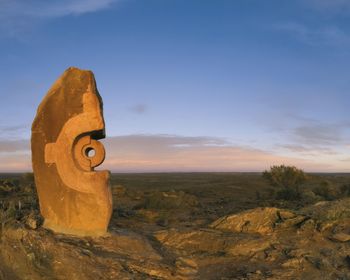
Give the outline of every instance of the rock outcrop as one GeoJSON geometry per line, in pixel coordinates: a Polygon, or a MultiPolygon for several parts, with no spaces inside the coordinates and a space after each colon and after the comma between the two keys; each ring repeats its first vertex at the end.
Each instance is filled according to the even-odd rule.
{"type": "Polygon", "coordinates": [[[173,229],[156,232],[154,236],[167,249],[191,260],[192,267],[196,269],[196,277],[187,279],[263,279],[350,279],[350,221],[347,217],[346,200],[341,200],[313,205],[297,212],[275,208],[256,208],[232,215],[223,217],[209,225],[211,229],[173,229]],[[333,221],[327,228],[319,227],[324,223],[324,219],[333,221]]]}
{"type": "Polygon", "coordinates": [[[259,233],[264,234],[268,233],[272,233],[277,224],[285,219],[290,219],[295,217],[296,215],[289,211],[265,207],[267,208],[258,208],[250,210],[245,211],[235,215],[231,215],[223,217],[211,224],[211,227],[216,229],[225,230],[236,232],[259,233]]]}
{"type": "MultiPolygon", "coordinates": [[[[296,212],[275,208],[258,208],[231,215],[238,221],[249,219],[251,228],[244,232],[236,230],[232,226],[219,229],[212,228],[216,223],[211,224],[211,228],[206,227],[198,228],[172,228],[142,235],[129,230],[112,230],[109,236],[99,237],[77,237],[54,233],[45,229],[19,224],[3,230],[0,246],[0,279],[29,279],[33,280],[50,279],[74,279],[78,280],[101,279],[162,279],[166,280],[205,279],[277,280],[292,279],[350,279],[350,221],[343,214],[345,201],[334,201],[308,207],[296,212]],[[322,218],[319,214],[332,209],[335,224],[326,228],[319,227],[322,218]],[[264,211],[272,214],[264,220],[259,219],[264,211]]],[[[227,215],[226,219],[219,219],[221,225],[226,221],[230,220],[227,215]]]]}

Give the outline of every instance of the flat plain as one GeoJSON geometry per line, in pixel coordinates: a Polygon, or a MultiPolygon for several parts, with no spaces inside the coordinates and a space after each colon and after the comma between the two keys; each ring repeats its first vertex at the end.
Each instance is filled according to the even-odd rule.
{"type": "Polygon", "coordinates": [[[350,279],[350,174],[308,174],[308,180],[302,187],[301,196],[297,199],[280,198],[278,194],[280,190],[269,185],[259,173],[172,173],[146,174],[112,174],[111,181],[114,208],[108,235],[101,237],[89,237],[83,238],[55,233],[43,228],[32,174],[0,174],[0,219],[1,225],[0,240],[0,279],[191,279],[350,279]]]}

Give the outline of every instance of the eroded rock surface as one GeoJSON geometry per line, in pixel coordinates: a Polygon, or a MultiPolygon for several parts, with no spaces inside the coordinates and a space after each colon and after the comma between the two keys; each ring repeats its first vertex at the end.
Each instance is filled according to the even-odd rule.
{"type": "Polygon", "coordinates": [[[346,214],[347,199],[314,205],[295,211],[273,208],[257,208],[227,216],[205,227],[178,228],[150,231],[146,234],[137,233],[129,229],[114,229],[109,236],[80,238],[62,234],[58,234],[42,228],[32,229],[28,225],[18,224],[5,230],[2,235],[0,255],[0,279],[111,279],[262,279],[350,279],[350,221],[346,214]],[[242,222],[249,221],[250,229],[245,231],[235,229],[232,224],[234,220],[242,222]],[[223,225],[225,220],[230,226],[213,228],[216,224],[223,225]],[[326,220],[333,220],[326,228],[321,226],[326,220]],[[332,215],[327,218],[323,214],[330,211],[332,215]],[[261,217],[264,212],[270,214],[261,217]]]}
{"type": "MultiPolygon", "coordinates": [[[[350,198],[344,198],[337,200],[320,202],[299,207],[299,202],[288,203],[274,200],[269,204],[264,200],[253,200],[254,192],[249,193],[245,183],[241,185],[242,197],[238,197],[237,186],[224,189],[220,183],[218,188],[213,188],[213,181],[218,179],[217,175],[207,175],[210,180],[202,178],[206,175],[191,175],[188,189],[184,188],[183,181],[177,189],[174,184],[185,175],[126,175],[117,174],[113,190],[113,197],[116,202],[109,229],[110,235],[99,237],[78,237],[56,233],[41,226],[42,220],[39,214],[34,187],[30,180],[19,184],[14,180],[7,180],[12,187],[0,196],[0,280],[32,279],[36,280],[67,279],[81,280],[90,279],[214,279],[239,279],[243,280],[288,279],[350,279],[350,214],[350,198]],[[197,178],[206,184],[205,188],[197,189],[192,178],[197,178]],[[165,178],[174,178],[169,182],[164,183],[165,178]],[[161,177],[160,183],[155,179],[161,177]]],[[[232,176],[224,175],[224,180],[229,187],[233,182],[226,179],[232,176]]],[[[256,185],[260,191],[262,185],[256,185]]]]}
{"type": "Polygon", "coordinates": [[[79,238],[71,236],[55,234],[44,229],[36,231],[20,228],[4,231],[0,255],[0,279],[5,280],[28,279],[32,280],[51,279],[74,279],[78,280],[115,279],[142,279],[149,278],[172,279],[174,273],[160,254],[152,247],[147,239],[137,234],[126,231],[115,232],[108,236],[96,238],[79,238]]]}
{"type": "Polygon", "coordinates": [[[257,208],[221,218],[210,225],[211,229],[201,229],[181,230],[173,229],[156,232],[153,236],[163,245],[177,254],[190,258],[196,270],[196,277],[188,279],[350,279],[350,268],[349,264],[350,246],[349,238],[350,226],[350,221],[345,214],[347,210],[343,207],[346,201],[328,202],[326,209],[317,205],[296,212],[275,208],[257,208]],[[325,217],[320,214],[330,210],[333,223],[327,230],[318,227],[325,217]],[[314,213],[309,216],[305,213],[314,213]]]}
{"type": "Polygon", "coordinates": [[[285,219],[293,218],[296,216],[292,212],[275,208],[259,208],[245,211],[239,214],[226,216],[219,219],[210,225],[212,228],[231,231],[236,232],[242,232],[259,233],[264,234],[273,232],[277,224],[285,219]]]}

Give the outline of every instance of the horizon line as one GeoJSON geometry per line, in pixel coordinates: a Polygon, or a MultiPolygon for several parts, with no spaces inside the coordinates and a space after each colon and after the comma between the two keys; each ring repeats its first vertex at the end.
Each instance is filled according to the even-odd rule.
{"type": "MultiPolygon", "coordinates": [[[[262,171],[126,171],[122,172],[116,171],[110,171],[111,174],[191,174],[196,173],[200,174],[211,173],[221,174],[223,173],[228,174],[241,173],[252,174],[250,173],[258,174],[262,173],[266,170],[262,171]]],[[[305,173],[312,174],[335,174],[350,175],[350,172],[340,171],[304,171],[305,173]]],[[[33,171],[0,171],[0,175],[7,174],[16,174],[33,173],[33,171]]],[[[96,170],[97,172],[100,171],[106,171],[104,170],[96,170]]]]}

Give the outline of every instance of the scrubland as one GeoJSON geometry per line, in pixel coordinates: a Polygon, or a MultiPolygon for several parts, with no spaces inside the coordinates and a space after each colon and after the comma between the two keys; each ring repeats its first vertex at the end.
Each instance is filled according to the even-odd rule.
{"type": "Polygon", "coordinates": [[[81,238],[55,233],[43,228],[32,174],[0,174],[0,279],[185,279],[350,279],[350,174],[308,174],[308,179],[301,185],[299,197],[291,196],[282,190],[271,185],[258,173],[163,173],[159,174],[113,174],[111,180],[114,208],[108,235],[101,237],[89,237],[81,238]]]}

